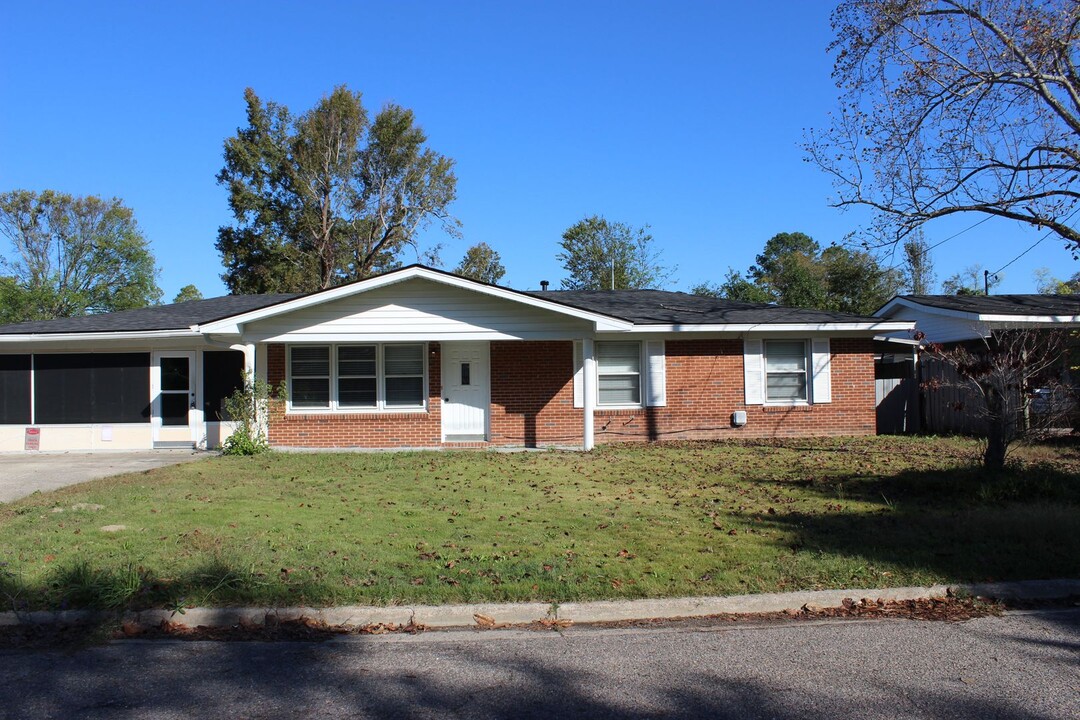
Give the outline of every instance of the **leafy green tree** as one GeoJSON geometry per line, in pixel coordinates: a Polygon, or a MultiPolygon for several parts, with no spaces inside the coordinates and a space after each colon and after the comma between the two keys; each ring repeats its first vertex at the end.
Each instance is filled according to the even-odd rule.
{"type": "Polygon", "coordinates": [[[304,114],[294,115],[286,106],[262,101],[250,87],[245,93],[248,125],[225,141],[225,165],[216,179],[227,187],[234,224],[220,228],[217,245],[226,269],[222,277],[232,293],[307,291],[321,289],[398,267],[400,254],[409,246],[416,250],[416,233],[436,222],[452,236],[458,236],[460,223],[446,211],[457,195],[453,161],[426,147],[427,136],[416,124],[412,111],[389,103],[371,121],[359,95],[340,85],[304,114]]]}
{"type": "Polygon", "coordinates": [[[454,270],[454,274],[491,284],[497,284],[505,274],[505,268],[501,263],[500,254],[485,243],[480,243],[469,248],[460,263],[454,270]]]}
{"type": "Polygon", "coordinates": [[[723,283],[719,284],[701,283],[691,289],[692,294],[709,297],[717,297],[735,301],[751,303],[768,303],[773,301],[768,292],[763,288],[749,281],[740,273],[732,268],[729,268],[723,283]]]}
{"type": "Polygon", "coordinates": [[[1080,272],[1075,273],[1067,280],[1062,280],[1054,276],[1048,268],[1043,267],[1037,269],[1034,273],[1037,291],[1040,294],[1055,295],[1064,295],[1080,293],[1080,272]]]}
{"type": "Polygon", "coordinates": [[[201,292],[194,284],[188,284],[181,288],[173,299],[172,303],[178,303],[196,300],[202,300],[203,296],[201,292]]]}
{"type": "Polygon", "coordinates": [[[59,318],[143,307],[160,301],[161,292],[156,283],[157,269],[147,241],[138,227],[132,211],[115,198],[107,200],[96,196],[77,197],[49,190],[40,193],[24,190],[0,193],[0,233],[10,241],[12,253],[0,259],[0,317],[6,322],[59,318]]]}
{"type": "Polygon", "coordinates": [[[882,267],[872,254],[834,244],[824,249],[808,235],[796,232],[778,234],[769,239],[745,276],[730,268],[723,284],[716,287],[700,286],[694,291],[746,302],[773,303],[789,307],[811,308],[869,315],[894,295],[901,282],[901,274],[897,271],[882,267]]]}
{"type": "Polygon", "coordinates": [[[751,282],[763,290],[772,302],[791,307],[822,308],[826,305],[826,287],[824,269],[818,261],[820,246],[810,237],[800,232],[790,233],[779,233],[768,240],[748,273],[751,282]]]}
{"type": "Polygon", "coordinates": [[[660,288],[671,279],[674,270],[660,263],[661,251],[655,249],[649,227],[635,228],[621,222],[611,222],[600,216],[590,216],[576,223],[564,232],[560,244],[562,251],[557,256],[570,276],[562,280],[562,289],[637,289],[660,288]]]}
{"type": "Polygon", "coordinates": [[[826,285],[826,309],[862,315],[870,315],[896,294],[902,283],[902,275],[900,271],[882,267],[874,257],[867,252],[833,244],[822,252],[819,261],[824,266],[826,285]]]}

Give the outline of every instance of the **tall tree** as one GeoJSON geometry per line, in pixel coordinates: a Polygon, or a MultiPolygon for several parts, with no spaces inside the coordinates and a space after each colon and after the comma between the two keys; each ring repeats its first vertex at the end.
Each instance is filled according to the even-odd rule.
{"type": "Polygon", "coordinates": [[[831,18],[836,38],[829,47],[836,54],[833,76],[840,91],[840,110],[827,130],[810,133],[806,145],[809,158],[833,176],[840,206],[863,205],[876,210],[875,229],[883,242],[895,242],[932,219],[967,212],[1010,219],[1055,232],[1073,252],[1080,252],[1080,231],[1073,220],[1080,197],[1080,74],[1077,70],[1080,6],[1075,0],[842,0],[831,18]]]}
{"type": "Polygon", "coordinates": [[[505,268],[501,263],[500,254],[485,243],[479,243],[469,248],[461,261],[453,272],[458,275],[491,284],[497,284],[505,274],[505,268]]]}
{"type": "Polygon", "coordinates": [[[570,276],[562,280],[563,289],[641,289],[661,287],[670,280],[674,270],[660,263],[662,252],[654,248],[654,239],[648,231],[650,227],[634,228],[621,222],[611,222],[600,216],[590,216],[576,223],[564,232],[560,244],[562,251],[557,256],[570,276]]]}
{"type": "Polygon", "coordinates": [[[869,316],[897,293],[901,283],[901,272],[882,267],[874,257],[867,252],[833,244],[822,252],[820,259],[825,271],[826,287],[825,309],[869,316]]]}
{"type": "Polygon", "coordinates": [[[396,267],[405,247],[416,249],[417,233],[435,222],[453,236],[459,235],[459,222],[446,211],[457,195],[453,161],[426,147],[427,138],[410,110],[389,103],[371,121],[359,95],[341,85],[306,112],[295,116],[286,106],[262,101],[250,87],[245,93],[248,125],[225,141],[225,165],[216,179],[229,189],[229,205],[236,223],[220,228],[217,245],[226,268],[223,278],[233,293],[304,291],[322,289],[396,267]]]}
{"type": "Polygon", "coordinates": [[[186,302],[196,300],[202,300],[203,296],[200,290],[193,284],[189,284],[182,287],[174,298],[172,302],[177,303],[186,302]]]}
{"type": "Polygon", "coordinates": [[[783,232],[774,236],[767,241],[761,253],[757,255],[755,265],[750,268],[748,274],[753,283],[763,289],[773,302],[792,307],[821,308],[826,305],[827,288],[824,276],[824,268],[818,261],[821,247],[811,237],[801,232],[789,233],[783,232]]]}
{"type": "Polygon", "coordinates": [[[945,279],[942,283],[942,293],[948,295],[984,295],[988,286],[992,288],[1000,282],[1001,278],[997,275],[986,275],[981,264],[977,263],[967,267],[945,279]]]}
{"type": "Polygon", "coordinates": [[[0,266],[5,276],[0,281],[0,314],[6,322],[59,318],[143,307],[160,301],[161,292],[156,283],[157,269],[147,241],[138,227],[132,211],[115,198],[107,200],[96,196],[77,197],[49,190],[39,193],[23,189],[0,194],[0,233],[10,241],[12,253],[0,259],[0,266]]]}
{"type": "Polygon", "coordinates": [[[1080,272],[1075,273],[1067,280],[1062,280],[1054,276],[1048,268],[1043,267],[1037,269],[1034,274],[1038,294],[1057,295],[1067,295],[1080,293],[1080,272]]]}
{"type": "Polygon", "coordinates": [[[900,283],[900,272],[883,267],[868,251],[833,245],[822,250],[817,242],[804,233],[778,233],[769,239],[745,276],[730,268],[723,284],[713,287],[707,285],[694,289],[699,294],[713,294],[729,299],[747,302],[768,302],[790,307],[802,307],[868,315],[894,295],[900,283]]]}
{"type": "Polygon", "coordinates": [[[748,280],[739,272],[729,267],[723,283],[715,284],[706,282],[700,283],[691,289],[692,294],[709,297],[717,297],[735,301],[751,303],[766,303],[773,302],[773,299],[766,290],[748,280]]]}
{"type": "Polygon", "coordinates": [[[929,247],[921,231],[916,231],[911,236],[904,240],[903,245],[904,260],[903,269],[903,287],[909,294],[932,294],[936,279],[929,251],[929,247]]]}

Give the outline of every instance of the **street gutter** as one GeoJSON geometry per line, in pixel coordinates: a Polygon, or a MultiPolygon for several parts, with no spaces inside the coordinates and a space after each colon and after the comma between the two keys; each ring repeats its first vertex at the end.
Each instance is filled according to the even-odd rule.
{"type": "Polygon", "coordinates": [[[536,623],[585,624],[642,620],[699,618],[720,615],[746,615],[798,611],[803,608],[830,609],[863,599],[889,602],[954,597],[966,597],[1000,601],[1049,601],[1080,597],[1080,578],[875,589],[849,589],[725,596],[568,603],[489,603],[437,606],[365,606],[264,608],[250,607],[193,607],[176,610],[154,609],[116,613],[87,610],[0,612],[0,626],[61,624],[76,625],[111,618],[132,626],[153,627],[165,622],[189,627],[222,627],[274,624],[305,619],[330,626],[351,627],[385,626],[439,628],[508,626],[536,623]]]}

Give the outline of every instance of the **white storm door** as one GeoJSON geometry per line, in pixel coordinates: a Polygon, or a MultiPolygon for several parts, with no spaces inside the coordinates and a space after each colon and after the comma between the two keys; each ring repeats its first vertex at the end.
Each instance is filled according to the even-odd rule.
{"type": "Polygon", "coordinates": [[[442,367],[442,384],[443,392],[442,419],[443,439],[449,441],[482,441],[487,439],[488,410],[490,401],[489,346],[487,342],[448,342],[443,344],[442,367]]]}
{"type": "Polygon", "coordinates": [[[151,368],[153,440],[156,446],[188,446],[196,440],[193,412],[196,406],[196,394],[195,375],[196,365],[194,352],[160,352],[154,354],[151,368]]]}

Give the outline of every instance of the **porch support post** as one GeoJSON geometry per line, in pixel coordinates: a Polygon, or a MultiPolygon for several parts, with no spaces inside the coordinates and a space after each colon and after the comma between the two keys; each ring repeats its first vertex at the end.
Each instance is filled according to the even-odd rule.
{"type": "Polygon", "coordinates": [[[582,381],[583,431],[583,449],[587,451],[593,449],[595,444],[594,433],[594,414],[596,399],[596,390],[594,386],[596,375],[596,366],[594,354],[594,341],[590,338],[583,338],[582,347],[583,364],[582,381]]]}
{"type": "Polygon", "coordinates": [[[253,380],[256,367],[256,353],[255,344],[250,342],[243,345],[244,359],[244,369],[246,374],[250,374],[253,380]]]}

